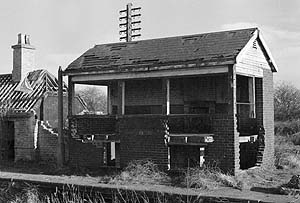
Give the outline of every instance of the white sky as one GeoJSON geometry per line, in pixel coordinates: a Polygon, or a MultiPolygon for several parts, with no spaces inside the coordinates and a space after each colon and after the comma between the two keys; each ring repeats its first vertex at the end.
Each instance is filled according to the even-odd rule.
{"type": "MultiPolygon", "coordinates": [[[[155,38],[208,32],[257,26],[261,29],[264,37],[279,68],[275,76],[276,81],[282,80],[290,82],[300,88],[300,1],[295,0],[197,0],[132,0],[134,6],[141,6],[142,19],[142,39],[155,38]]],[[[64,68],[89,48],[97,44],[119,41],[118,11],[124,9],[129,0],[120,0],[11,0],[1,2],[0,7],[0,52],[1,66],[0,73],[10,73],[12,69],[12,52],[11,45],[16,44],[18,33],[30,34],[31,44],[37,48],[37,68],[44,68],[56,75],[59,64],[64,68]]]]}

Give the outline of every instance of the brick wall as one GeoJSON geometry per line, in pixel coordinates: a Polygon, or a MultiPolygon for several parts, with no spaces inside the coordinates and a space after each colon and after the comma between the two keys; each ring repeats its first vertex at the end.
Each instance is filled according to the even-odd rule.
{"type": "Polygon", "coordinates": [[[43,121],[39,121],[38,124],[39,124],[38,127],[39,132],[38,133],[38,155],[40,160],[47,161],[51,161],[56,162],[57,150],[58,134],[52,131],[52,129],[46,125],[43,121]]]}
{"type": "Polygon", "coordinates": [[[121,167],[125,167],[131,160],[150,159],[163,168],[167,168],[168,160],[168,150],[164,142],[164,129],[162,125],[161,117],[150,117],[146,118],[140,117],[135,117],[131,118],[121,118],[119,126],[120,128],[120,155],[121,167]]]}
{"type": "Polygon", "coordinates": [[[103,166],[103,145],[95,143],[84,143],[80,140],[78,140],[70,138],[69,141],[69,165],[75,167],[83,167],[91,169],[95,169],[99,168],[103,166]]]}
{"type": "MultiPolygon", "coordinates": [[[[45,97],[43,105],[43,121],[48,121],[50,125],[54,128],[57,128],[58,124],[58,114],[57,116],[58,108],[58,98],[57,94],[54,94],[48,93],[47,97],[45,97]]],[[[63,119],[64,121],[67,119],[68,111],[68,99],[66,95],[63,98],[63,119]]],[[[79,101],[77,97],[75,97],[75,115],[82,111],[84,109],[79,101]]]]}
{"type": "Polygon", "coordinates": [[[14,122],[15,132],[15,141],[14,145],[15,153],[15,161],[22,160],[34,160],[35,158],[34,143],[34,129],[36,121],[33,113],[19,113],[18,115],[14,115],[9,117],[9,120],[14,122]]]}
{"type": "Polygon", "coordinates": [[[73,116],[73,118],[71,122],[73,122],[76,127],[77,135],[82,136],[82,135],[91,134],[111,134],[116,132],[116,125],[117,121],[115,116],[108,116],[88,115],[79,115],[77,116],[73,116]]]}
{"type": "Polygon", "coordinates": [[[263,166],[274,166],[274,106],[273,93],[273,74],[270,70],[264,69],[263,72],[264,75],[263,80],[263,125],[265,129],[265,148],[263,156],[263,166]]]}
{"type": "MultiPolygon", "coordinates": [[[[184,104],[191,106],[202,106],[205,108],[211,108],[214,114],[215,109],[227,109],[221,104],[226,104],[228,98],[227,91],[227,86],[223,84],[226,83],[227,76],[223,74],[218,75],[186,78],[180,78],[170,79],[170,95],[171,113],[183,113],[184,104]]],[[[163,97],[166,96],[162,94],[162,79],[150,79],[146,80],[141,80],[125,81],[125,111],[126,113],[126,108],[129,109],[128,114],[133,111],[129,108],[145,108],[145,106],[152,106],[153,112],[158,114],[161,113],[161,107],[164,100],[163,97]]],[[[112,90],[112,105],[117,106],[117,86],[115,84],[111,86],[112,90]]],[[[141,112],[147,112],[147,110],[141,110],[141,112]]]]}
{"type": "Polygon", "coordinates": [[[213,117],[213,126],[214,142],[209,144],[208,145],[205,151],[205,163],[211,165],[220,167],[224,171],[233,173],[239,169],[239,142],[238,135],[234,126],[235,119],[232,115],[220,114],[215,114],[213,117]]]}

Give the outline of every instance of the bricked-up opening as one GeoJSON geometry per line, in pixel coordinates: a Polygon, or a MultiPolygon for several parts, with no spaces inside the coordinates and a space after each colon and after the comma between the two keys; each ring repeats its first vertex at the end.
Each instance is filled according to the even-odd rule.
{"type": "Polygon", "coordinates": [[[108,92],[108,85],[89,85],[75,84],[75,95],[79,95],[84,101],[86,104],[88,111],[80,112],[77,113],[79,114],[89,114],[104,115],[108,114],[108,96],[107,98],[108,92]]]}
{"type": "Polygon", "coordinates": [[[205,159],[204,155],[205,151],[205,147],[196,146],[176,145],[172,146],[169,146],[169,169],[172,170],[176,170],[185,169],[189,167],[203,167],[203,166],[205,159]]]}
{"type": "Polygon", "coordinates": [[[149,79],[145,80],[138,80],[126,81],[125,86],[125,114],[162,114],[163,96],[162,84],[162,80],[160,79],[149,79]]]}
{"type": "Polygon", "coordinates": [[[227,84],[227,77],[223,74],[215,74],[217,75],[201,76],[194,77],[178,78],[170,79],[170,114],[204,114],[223,113],[227,113],[228,109],[228,104],[226,100],[227,96],[227,86],[224,84],[227,84]]]}

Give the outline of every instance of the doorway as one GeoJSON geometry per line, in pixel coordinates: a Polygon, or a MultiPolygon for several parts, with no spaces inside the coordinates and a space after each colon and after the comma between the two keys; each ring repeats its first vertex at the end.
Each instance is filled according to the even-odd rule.
{"type": "Polygon", "coordinates": [[[3,136],[2,138],[3,140],[1,149],[2,153],[2,159],[8,161],[14,161],[15,155],[14,144],[15,146],[15,137],[14,122],[12,121],[4,121],[3,124],[2,133],[3,131],[3,136]]]}

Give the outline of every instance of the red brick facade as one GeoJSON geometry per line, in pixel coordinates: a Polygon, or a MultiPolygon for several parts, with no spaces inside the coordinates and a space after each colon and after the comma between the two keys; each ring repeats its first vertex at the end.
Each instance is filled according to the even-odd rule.
{"type": "MultiPolygon", "coordinates": [[[[234,87],[233,90],[227,81],[227,75],[217,75],[213,76],[171,80],[171,93],[170,91],[171,104],[176,106],[178,111],[185,112],[189,112],[188,108],[192,108],[194,104],[201,105],[207,109],[211,119],[211,133],[213,134],[214,142],[208,144],[205,149],[205,163],[210,165],[217,166],[225,171],[233,173],[237,172],[240,168],[240,147],[237,120],[235,116],[235,106],[231,101],[236,93],[234,87]],[[193,99],[200,102],[193,103],[193,99]]],[[[83,116],[80,123],[76,126],[78,135],[95,135],[99,132],[109,134],[114,133],[119,135],[120,147],[120,166],[125,167],[130,161],[140,159],[151,159],[161,167],[166,169],[168,165],[168,148],[165,142],[166,130],[162,124],[167,117],[157,112],[158,115],[152,115],[144,116],[140,115],[119,117],[120,118],[111,117],[101,119],[96,116],[83,116]]],[[[264,78],[255,78],[256,116],[258,125],[262,125],[265,129],[266,135],[266,144],[263,159],[263,165],[272,165],[274,153],[273,112],[273,89],[272,72],[264,69],[264,78]]],[[[127,92],[125,102],[127,108],[133,105],[136,109],[140,106],[157,106],[161,107],[162,100],[162,81],[158,80],[148,80],[132,81],[125,83],[127,92]]],[[[99,167],[103,166],[103,144],[94,145],[90,143],[84,143],[79,140],[71,139],[69,143],[70,153],[69,163],[76,166],[99,167]],[[90,158],[89,154],[93,154],[94,158],[90,158]]],[[[112,97],[116,99],[117,92],[114,92],[112,97]]],[[[113,104],[118,103],[113,99],[113,104]]]]}

